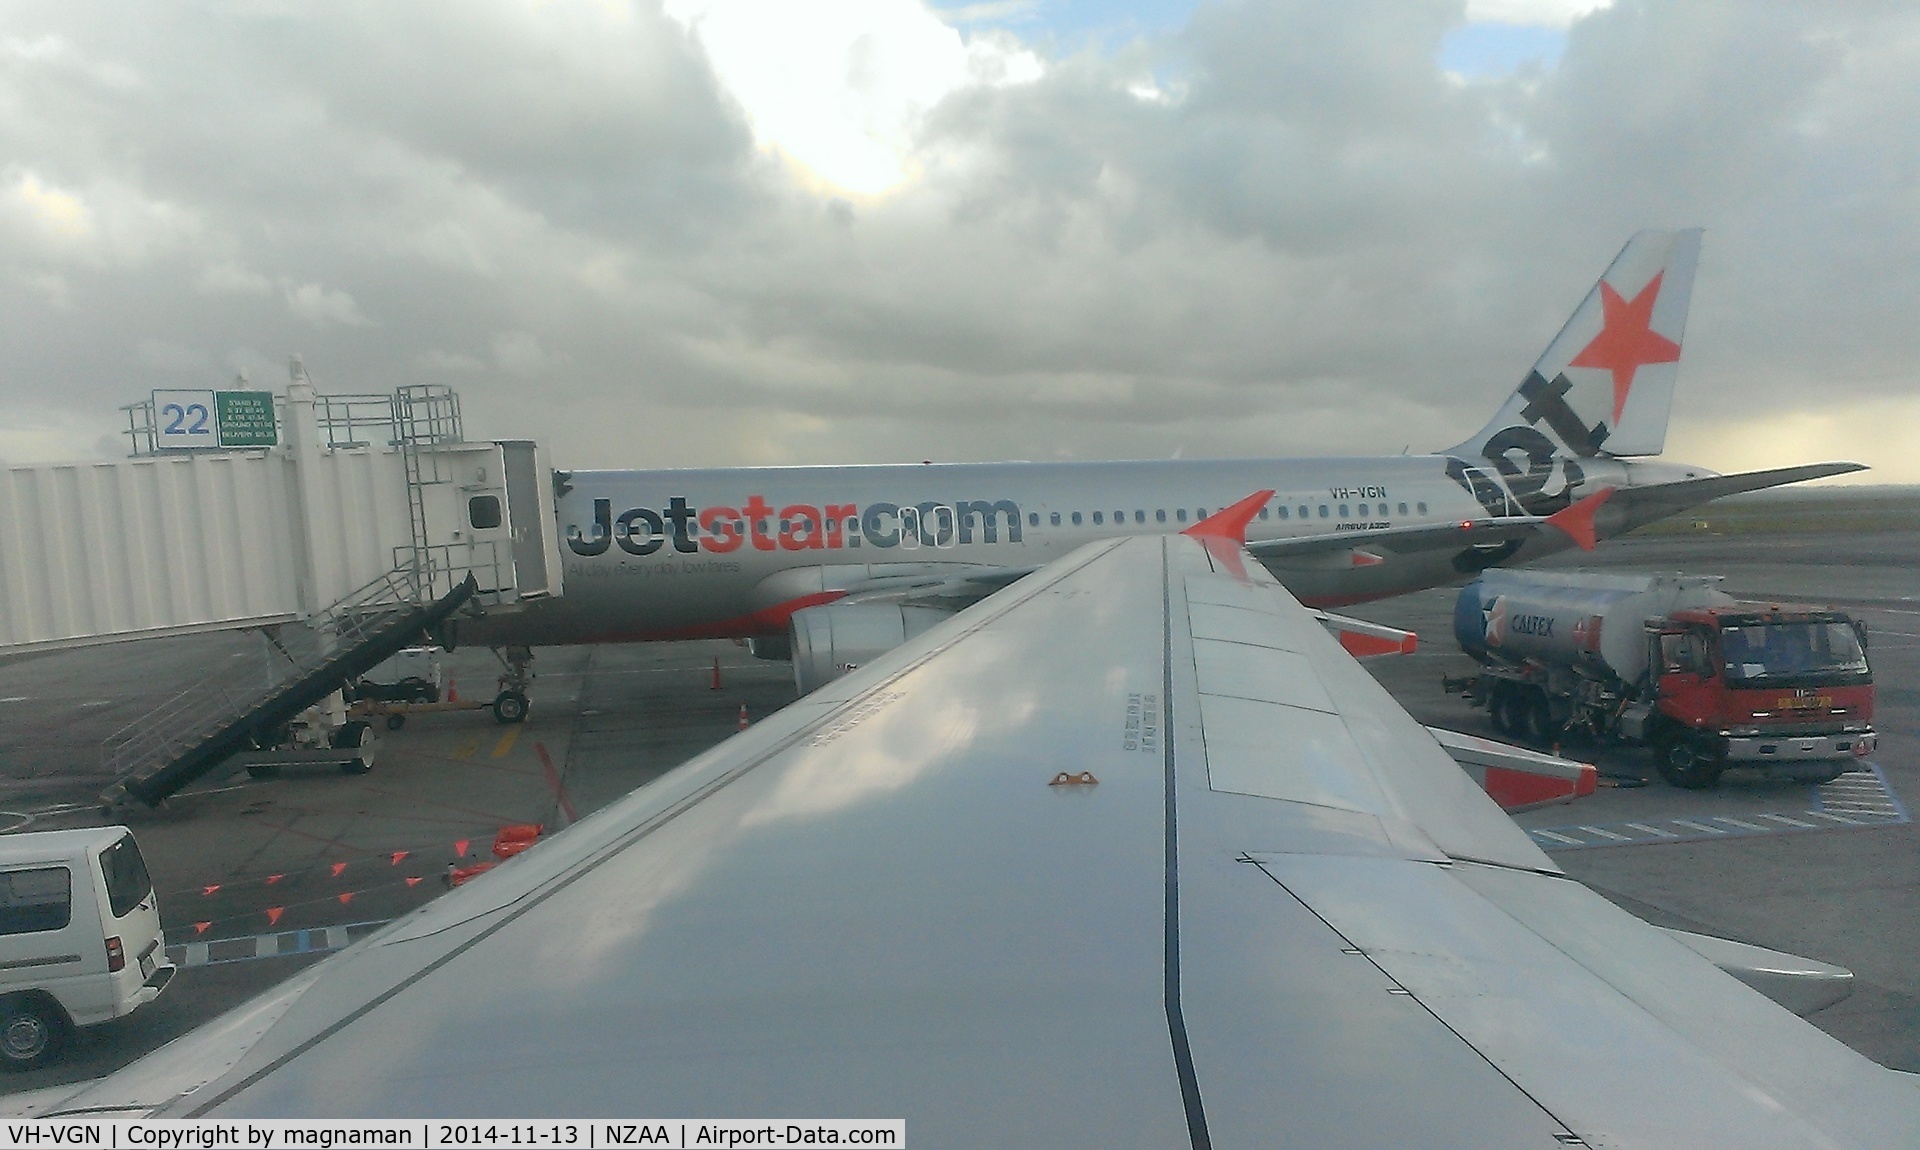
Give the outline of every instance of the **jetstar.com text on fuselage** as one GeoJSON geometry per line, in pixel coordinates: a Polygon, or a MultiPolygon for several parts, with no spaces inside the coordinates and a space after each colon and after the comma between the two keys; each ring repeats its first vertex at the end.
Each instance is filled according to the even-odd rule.
{"type": "Polygon", "coordinates": [[[791,504],[777,509],[759,494],[749,496],[741,506],[692,507],[682,495],[670,498],[664,508],[633,507],[613,515],[611,499],[594,498],[591,524],[585,528],[575,522],[566,526],[567,545],[574,554],[589,557],[603,554],[613,547],[635,556],[651,555],[670,545],[676,553],[730,553],[747,546],[760,551],[834,550],[866,546],[886,548],[999,542],[1003,534],[1009,543],[1022,542],[1021,510],[1012,500],[960,500],[949,504],[932,501],[903,506],[887,502],[829,504],[791,504]]]}

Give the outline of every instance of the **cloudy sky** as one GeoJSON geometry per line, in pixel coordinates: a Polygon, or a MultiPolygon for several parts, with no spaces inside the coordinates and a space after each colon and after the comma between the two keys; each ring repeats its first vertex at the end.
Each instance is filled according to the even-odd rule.
{"type": "Polygon", "coordinates": [[[1874,464],[1871,481],[1920,482],[1920,20],[1912,3],[1352,0],[419,0],[415,2],[0,0],[0,458],[14,463],[123,454],[120,406],[157,387],[282,386],[294,351],[325,391],[382,391],[413,381],[456,385],[474,437],[536,437],[567,467],[1394,452],[1456,443],[1491,415],[1632,230],[1698,224],[1707,229],[1668,454],[1726,470],[1847,457],[1874,464]]]}

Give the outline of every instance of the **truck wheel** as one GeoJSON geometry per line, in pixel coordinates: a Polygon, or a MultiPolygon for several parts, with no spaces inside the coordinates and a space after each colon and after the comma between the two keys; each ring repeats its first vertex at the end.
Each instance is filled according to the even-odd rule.
{"type": "Polygon", "coordinates": [[[503,691],[496,698],[492,706],[493,713],[497,723],[508,725],[523,722],[528,712],[528,701],[525,695],[514,691],[503,691]]]}
{"type": "Polygon", "coordinates": [[[1693,790],[1709,789],[1715,786],[1724,768],[1721,762],[1702,754],[1686,733],[1677,733],[1667,737],[1656,749],[1658,771],[1669,784],[1677,788],[1693,790]]]}
{"type": "Polygon", "coordinates": [[[1559,734],[1559,725],[1553,721],[1550,702],[1544,690],[1536,687],[1527,691],[1519,709],[1523,711],[1525,719],[1525,732],[1532,741],[1543,747],[1552,746],[1559,734]]]}
{"type": "Polygon", "coordinates": [[[0,1070],[23,1071],[42,1067],[56,1059],[64,1046],[69,1030],[67,1020],[57,1004],[43,995],[26,994],[10,997],[0,1004],[0,1070]]]}
{"type": "Polygon", "coordinates": [[[363,721],[354,721],[346,724],[334,735],[333,746],[337,749],[362,751],[359,755],[340,764],[342,773],[351,775],[368,773],[373,767],[373,750],[367,747],[370,724],[363,721]]]}
{"type": "Polygon", "coordinates": [[[1516,734],[1515,717],[1513,706],[1514,692],[1510,684],[1503,682],[1495,682],[1487,705],[1492,726],[1497,733],[1510,736],[1516,734]]]}

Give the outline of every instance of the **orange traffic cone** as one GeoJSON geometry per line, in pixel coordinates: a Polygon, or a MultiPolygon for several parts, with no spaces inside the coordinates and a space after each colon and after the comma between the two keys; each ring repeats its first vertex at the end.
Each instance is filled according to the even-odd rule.
{"type": "Polygon", "coordinates": [[[744,702],[740,704],[738,716],[738,730],[745,731],[749,725],[747,706],[744,702]]]}
{"type": "Polygon", "coordinates": [[[450,675],[448,681],[448,688],[446,698],[448,702],[458,702],[457,685],[457,679],[450,675]]]}

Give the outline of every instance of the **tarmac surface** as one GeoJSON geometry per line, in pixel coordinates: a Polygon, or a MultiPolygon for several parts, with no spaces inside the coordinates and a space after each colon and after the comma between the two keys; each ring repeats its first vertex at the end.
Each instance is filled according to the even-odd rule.
{"type": "MultiPolygon", "coordinates": [[[[731,641],[541,649],[527,723],[501,727],[486,710],[414,715],[384,737],[371,773],[347,777],[332,767],[283,768],[272,778],[205,781],[156,812],[130,815],[156,881],[170,953],[186,964],[161,1000],[132,1017],[78,1034],[63,1065],[0,1079],[2,1095],[105,1074],[296,972],[335,948],[443,892],[447,870],[486,861],[499,828],[533,822],[553,832],[734,733],[742,715],[758,720],[795,697],[788,664],[758,661],[731,641]]],[[[1581,752],[1601,765],[1604,789],[1592,798],[1517,816],[1564,868],[1616,903],[1649,921],[1834,961],[1856,972],[1856,992],[1811,1021],[1886,1066],[1920,1071],[1920,843],[1904,804],[1920,784],[1920,529],[1861,534],[1675,535],[1618,540],[1552,565],[1719,573],[1740,597],[1826,602],[1855,612],[1869,624],[1881,746],[1869,770],[1821,787],[1732,772],[1710,793],[1676,791],[1659,780],[1639,750],[1581,752]]],[[[98,760],[106,736],[226,660],[256,657],[257,636],[225,634],[117,645],[0,663],[0,829],[48,829],[101,822],[94,799],[109,780],[98,760]]],[[[1354,608],[1351,613],[1420,632],[1420,652],[1368,664],[1403,704],[1424,722],[1490,735],[1486,717],[1440,689],[1440,677],[1473,669],[1451,642],[1452,588],[1354,608]]],[[[490,700],[499,668],[488,651],[460,649],[444,660],[459,693],[470,700],[490,700]]]]}

